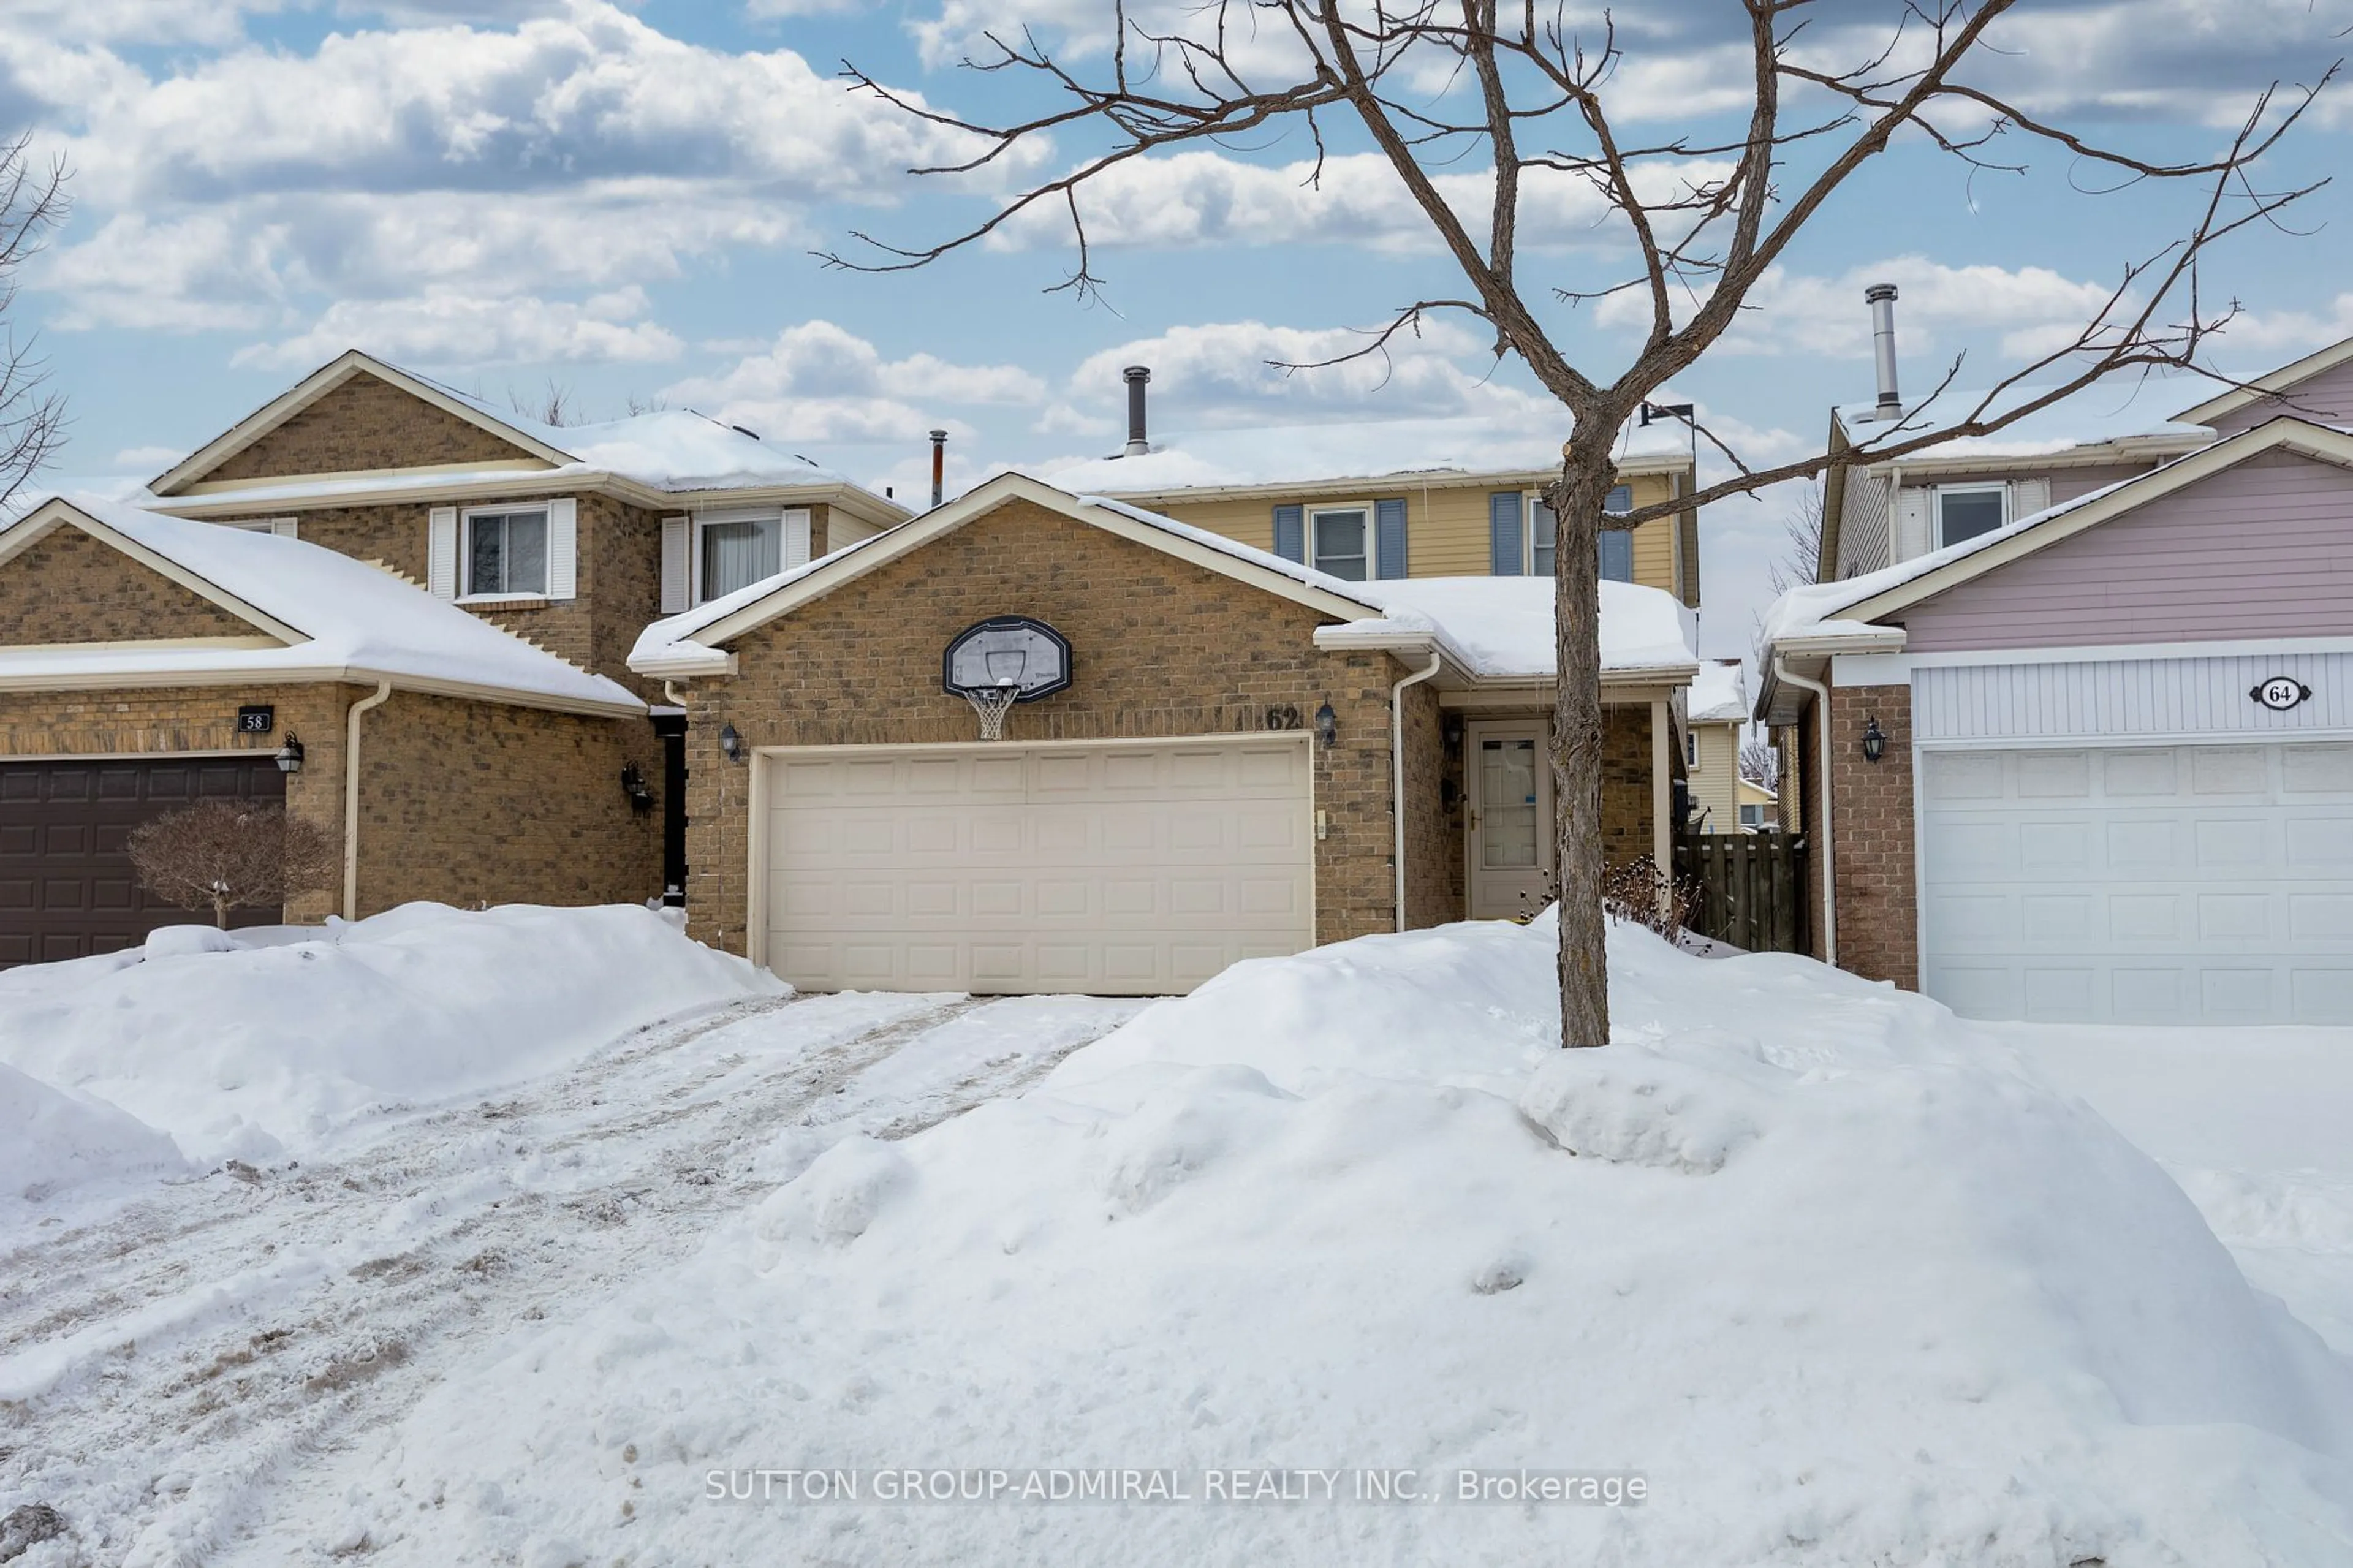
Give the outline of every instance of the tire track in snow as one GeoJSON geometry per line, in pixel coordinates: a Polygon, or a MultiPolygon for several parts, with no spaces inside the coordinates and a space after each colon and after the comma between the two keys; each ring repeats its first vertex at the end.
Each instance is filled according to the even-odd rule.
{"type": "MultiPolygon", "coordinates": [[[[697,1247],[709,1228],[774,1188],[757,1155],[788,1126],[902,1137],[1028,1084],[1133,1010],[1108,1003],[1046,1017],[1033,1048],[930,1060],[964,1018],[997,1007],[1027,1027],[1026,1004],[942,996],[765,999],[634,1034],[574,1070],[472,1103],[407,1115],[327,1159],[239,1180],[221,1173],[16,1249],[0,1265],[0,1387],[13,1366],[46,1389],[0,1412],[0,1500],[48,1500],[65,1513],[89,1563],[130,1565],[296,1560],[296,1544],[269,1524],[332,1515],[334,1463],[497,1336],[562,1320],[697,1247]],[[62,1369],[35,1364],[73,1342],[62,1369]]],[[[363,1549],[357,1539],[312,1542],[311,1555],[363,1549]]]]}

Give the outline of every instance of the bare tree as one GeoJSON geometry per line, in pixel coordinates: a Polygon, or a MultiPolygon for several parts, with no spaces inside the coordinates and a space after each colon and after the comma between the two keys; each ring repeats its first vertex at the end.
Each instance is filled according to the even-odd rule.
{"type": "Polygon", "coordinates": [[[1736,12],[1747,107],[1741,131],[1630,137],[1612,99],[1625,49],[1609,19],[1550,0],[1217,0],[1166,9],[1157,25],[1114,0],[1115,42],[1099,65],[1061,58],[1034,34],[990,35],[970,68],[1043,93],[1027,118],[969,119],[896,91],[850,64],[850,83],[918,119],[976,139],[969,159],[913,173],[952,175],[1013,166],[1015,150],[1080,145],[1075,163],[992,204],[988,216],[932,244],[892,245],[865,233],[828,263],[873,272],[917,268],[981,243],[1027,214],[1068,221],[1076,266],[1055,288],[1086,297],[1099,289],[1082,198],[1092,181],[1134,161],[1185,148],[1250,144],[1293,127],[1314,142],[1319,174],[1329,134],[1360,132],[1399,177],[1461,277],[1464,289],[1403,302],[1351,357],[1383,354],[1390,340],[1440,311],[1472,317],[1559,403],[1567,432],[1562,469],[1545,495],[1564,531],[1556,560],[1558,681],[1552,737],[1561,902],[1559,972],[1565,1045],[1600,1045],[1609,1039],[1602,904],[1597,534],[1824,470],[1825,454],[1755,468],[1703,421],[1695,430],[1730,475],[1687,495],[1605,518],[1616,436],[1642,402],[1722,338],[1762,281],[1867,167],[1901,140],[1947,153],[1973,177],[2021,170],[2037,153],[2069,161],[2079,191],[2192,189],[2195,200],[2171,241],[2122,259],[2108,297],[2076,332],[1979,394],[1955,394],[1957,360],[1926,400],[1841,458],[1871,462],[2003,427],[2120,371],[2200,364],[2212,335],[2237,310],[2200,298],[2200,262],[2220,240],[2264,223],[2317,186],[2263,189],[2253,169],[2337,70],[2293,93],[2264,90],[2217,154],[2173,161],[2101,142],[2010,103],[1998,90],[2008,49],[1988,31],[2025,0],[1884,0],[1876,22],[1862,3],[1841,8],[1842,34],[1810,36],[1808,0],[1743,0],[1736,12]],[[1571,363],[1544,311],[1625,294],[1641,302],[1648,327],[1628,362],[1611,370],[1571,363]],[[1593,232],[1616,241],[1546,257],[1537,279],[1523,271],[1519,226],[1525,195],[1567,180],[1599,205],[1593,232]],[[1489,188],[1484,211],[1457,208],[1440,179],[1477,170],[1489,188]]]}
{"type": "Polygon", "coordinates": [[[558,428],[582,422],[575,396],[571,388],[550,378],[542,392],[534,395],[523,395],[509,390],[508,405],[518,415],[545,426],[558,428]]]}
{"type": "Polygon", "coordinates": [[[11,317],[22,266],[40,250],[49,231],[63,222],[70,208],[65,189],[68,172],[61,159],[39,163],[32,154],[29,132],[0,144],[0,515],[7,514],[12,499],[65,443],[64,400],[47,389],[47,365],[36,355],[33,336],[18,337],[11,317]]]}
{"type": "Polygon", "coordinates": [[[1740,746],[1738,757],[1738,772],[1742,777],[1768,791],[1778,789],[1781,755],[1767,734],[1752,731],[1740,746]]]}
{"type": "Polygon", "coordinates": [[[1777,596],[1796,586],[1815,583],[1821,569],[1820,558],[1824,528],[1824,488],[1819,480],[1802,486],[1793,510],[1783,517],[1784,539],[1782,552],[1767,567],[1770,590],[1777,596]]]}
{"type": "Polygon", "coordinates": [[[340,867],[335,844],[322,827],[275,807],[213,799],[173,811],[140,826],[128,836],[127,849],[144,889],[175,907],[210,911],[224,931],[234,909],[282,906],[293,895],[331,886],[340,867]]]}

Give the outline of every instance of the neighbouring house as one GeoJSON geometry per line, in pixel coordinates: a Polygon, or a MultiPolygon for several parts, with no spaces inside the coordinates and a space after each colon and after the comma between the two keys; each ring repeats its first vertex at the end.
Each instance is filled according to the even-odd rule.
{"type": "Polygon", "coordinates": [[[1736,781],[1736,821],[1744,831],[1762,831],[1778,826],[1778,795],[1776,791],[1743,774],[1736,781]]]}
{"type": "Polygon", "coordinates": [[[436,598],[498,626],[650,701],[664,755],[649,774],[669,848],[641,893],[682,898],[684,839],[681,719],[658,689],[628,669],[627,655],[643,626],[902,522],[909,510],[752,433],[686,410],[661,410],[596,424],[547,426],[353,350],[320,368],[154,480],[142,504],[173,515],[290,536],[389,568],[436,598]]]}
{"type": "Polygon", "coordinates": [[[0,530],[0,966],[115,951],[190,914],[151,904],[137,884],[123,844],[131,827],[174,806],[210,797],[277,805],[323,827],[343,848],[340,884],[280,910],[244,911],[244,924],[357,916],[406,901],[578,903],[642,899],[659,885],[661,838],[649,786],[661,755],[639,697],[376,567],[302,541],[187,521],[116,502],[52,499],[0,530]]]}
{"type": "MultiPolygon", "coordinates": [[[[1551,584],[1536,578],[1346,581],[1198,526],[1006,474],[913,521],[646,628],[629,662],[639,677],[680,691],[688,715],[691,931],[808,986],[1155,994],[1186,989],[1233,962],[1379,931],[1535,911],[1547,897],[1552,853],[1548,725],[1555,668],[1551,584]],[[1002,740],[986,741],[972,689],[1001,713],[1002,740]]],[[[1601,606],[1606,703],[1605,853],[1619,860],[1667,848],[1673,704],[1696,670],[1692,613],[1663,591],[1607,582],[1601,606]]]]}
{"type": "MultiPolygon", "coordinates": [[[[2353,341],[2160,421],[2126,462],[2072,466],[2081,447],[1976,471],[2010,487],[2000,515],[1942,509],[1942,489],[1923,484],[1927,535],[1901,521],[1886,563],[1785,595],[1767,620],[1757,717],[1784,739],[1789,813],[1810,832],[1813,951],[1856,973],[1920,989],[1971,1016],[2195,1023],[2353,1023],[2353,341]],[[2062,496],[2063,473],[2100,482],[2062,496]]],[[[1878,558],[1845,534],[1824,555],[1858,568],[1878,558]]],[[[1928,468],[1908,461],[1886,483],[1900,499],[1928,468]]]]}
{"type": "MultiPolygon", "coordinates": [[[[1130,435],[1123,453],[1049,471],[1042,477],[1068,492],[1107,496],[1215,532],[1350,582],[1465,575],[1551,576],[1556,528],[1539,492],[1559,476],[1558,458],[1541,452],[1500,451],[1492,425],[1480,419],[1441,418],[1187,432],[1156,442],[1147,438],[1144,393],[1149,374],[1136,366],[1128,372],[1130,435]]],[[[1686,511],[1601,535],[1599,545],[1602,579],[1658,587],[1694,608],[1701,603],[1697,512],[1686,511]]],[[[1689,426],[1671,418],[1627,431],[1609,510],[1624,511],[1693,492],[1695,468],[1689,426]]]]}
{"type": "Polygon", "coordinates": [[[1683,742],[1693,830],[1701,833],[1732,833],[1760,826],[1745,813],[1739,763],[1741,731],[1749,716],[1743,668],[1740,660],[1711,660],[1702,663],[1689,690],[1683,742]]]}

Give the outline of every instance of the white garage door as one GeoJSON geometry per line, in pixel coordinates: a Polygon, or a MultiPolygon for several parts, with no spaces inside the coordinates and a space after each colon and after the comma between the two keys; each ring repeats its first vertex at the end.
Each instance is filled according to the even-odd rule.
{"type": "Polygon", "coordinates": [[[1293,953],[1314,944],[1311,772],[1304,735],[1284,735],[1187,742],[830,749],[779,752],[764,756],[766,962],[781,975],[807,989],[898,989],[1157,994],[1186,991],[1241,958],[1293,953]]]}
{"type": "Polygon", "coordinates": [[[2273,744],[2116,749],[1925,752],[1922,756],[1925,989],[1967,1016],[2162,1023],[2353,1022],[2353,745],[2273,744]]]}

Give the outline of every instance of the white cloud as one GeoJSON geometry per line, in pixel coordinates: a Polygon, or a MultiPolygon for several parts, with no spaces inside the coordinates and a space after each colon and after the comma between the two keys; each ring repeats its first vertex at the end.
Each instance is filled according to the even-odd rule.
{"type": "Polygon", "coordinates": [[[683,348],[679,339],[657,324],[642,320],[648,303],[642,290],[632,287],[577,302],[554,301],[529,296],[491,298],[435,293],[393,301],[338,301],[305,332],[276,342],[248,346],[232,356],[232,364],[279,369],[309,368],[355,346],[392,360],[425,367],[588,362],[645,363],[675,359],[683,348]]]}
{"type": "Polygon", "coordinates": [[[110,465],[118,469],[135,469],[144,471],[163,471],[187,455],[184,448],[167,446],[136,446],[115,452],[110,465]]]}
{"type": "Polygon", "coordinates": [[[861,443],[921,441],[931,427],[946,427],[958,440],[970,437],[974,426],[943,412],[944,406],[1025,406],[1045,402],[1047,387],[1034,374],[1014,365],[960,365],[924,353],[890,361],[870,342],[829,321],[816,321],[786,329],[763,352],[746,356],[721,374],[685,379],[662,390],[670,402],[707,408],[727,422],[745,424],[776,439],[861,443]]]}

